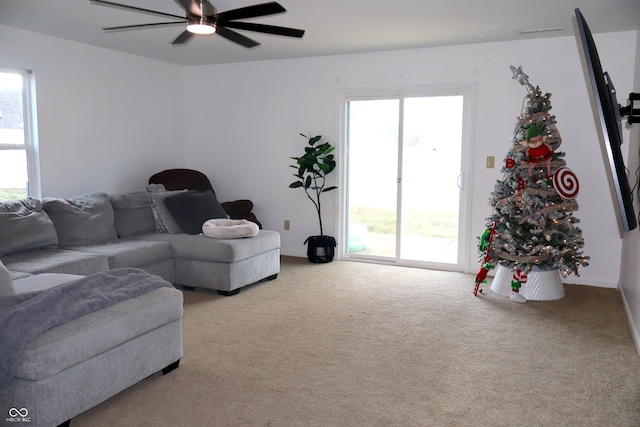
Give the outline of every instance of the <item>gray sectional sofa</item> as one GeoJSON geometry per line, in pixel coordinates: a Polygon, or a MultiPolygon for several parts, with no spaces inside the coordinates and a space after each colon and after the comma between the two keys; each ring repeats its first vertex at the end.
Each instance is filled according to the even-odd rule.
{"type": "MultiPolygon", "coordinates": [[[[66,423],[72,418],[158,371],[166,373],[177,367],[182,355],[182,293],[171,284],[186,288],[208,288],[225,295],[234,295],[244,286],[266,279],[276,279],[280,269],[280,237],[277,232],[265,230],[250,238],[218,239],[198,234],[186,234],[173,224],[171,231],[166,228],[167,212],[159,212],[146,191],[124,194],[93,193],[68,199],[48,198],[41,200],[33,198],[0,202],[0,318],[9,325],[11,317],[1,308],[25,296],[35,301],[61,289],[75,289],[94,279],[123,271],[143,274],[163,282],[162,287],[67,321],[46,331],[15,352],[19,362],[9,386],[0,387],[0,411],[7,423],[28,423],[35,426],[53,426],[66,423]],[[3,284],[8,282],[10,290],[3,290],[3,284]]],[[[4,341],[0,340],[0,350],[8,351],[4,341]]],[[[5,360],[0,356],[0,369],[5,360]]],[[[11,329],[2,324],[5,332],[11,329]]]]}
{"type": "Polygon", "coordinates": [[[236,239],[215,239],[201,235],[186,234],[179,229],[167,229],[159,226],[160,222],[171,220],[169,211],[156,212],[146,190],[124,194],[93,193],[68,199],[46,198],[41,201],[33,198],[0,203],[0,260],[14,274],[60,273],[86,275],[114,268],[135,267],[157,275],[172,283],[188,288],[209,288],[225,295],[235,295],[242,287],[266,279],[275,279],[280,272],[280,234],[274,231],[260,230],[256,236],[236,239]]]}

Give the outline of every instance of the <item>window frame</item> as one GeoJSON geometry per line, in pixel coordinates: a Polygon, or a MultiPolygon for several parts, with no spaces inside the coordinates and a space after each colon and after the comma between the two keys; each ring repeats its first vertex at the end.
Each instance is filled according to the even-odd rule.
{"type": "MultiPolygon", "coordinates": [[[[445,269],[449,271],[464,271],[473,269],[470,258],[472,249],[469,242],[473,242],[469,217],[468,208],[471,204],[471,194],[467,185],[472,176],[473,143],[472,139],[475,117],[474,113],[476,102],[476,82],[461,82],[460,83],[432,85],[424,86],[405,86],[385,88],[348,88],[340,90],[337,97],[339,113],[340,154],[343,159],[348,159],[348,102],[358,100],[385,99],[458,95],[463,96],[463,119],[461,165],[461,173],[458,179],[461,195],[459,207],[458,260],[456,264],[448,264],[417,262],[403,260],[399,264],[396,258],[392,262],[398,265],[433,268],[445,269]]],[[[348,173],[346,169],[348,161],[339,162],[339,182],[338,207],[340,214],[336,221],[336,227],[339,231],[342,243],[339,251],[336,252],[338,259],[359,261],[357,254],[350,254],[347,250],[348,243],[346,229],[348,225],[347,204],[347,185],[348,173]]],[[[370,258],[364,262],[380,263],[387,264],[388,260],[370,258]]]]}
{"type": "Polygon", "coordinates": [[[22,150],[26,152],[27,172],[27,179],[28,179],[26,191],[28,196],[37,198],[41,198],[40,172],[38,143],[35,88],[35,80],[33,72],[30,70],[13,68],[0,66],[0,73],[13,74],[17,74],[22,77],[23,139],[23,144],[0,144],[0,151],[22,150]]]}

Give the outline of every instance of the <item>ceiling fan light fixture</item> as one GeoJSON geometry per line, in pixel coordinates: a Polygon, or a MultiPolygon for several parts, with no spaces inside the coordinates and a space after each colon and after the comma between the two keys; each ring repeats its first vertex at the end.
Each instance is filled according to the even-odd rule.
{"type": "Polygon", "coordinates": [[[197,20],[189,21],[187,25],[187,31],[188,31],[194,34],[202,35],[206,35],[215,33],[216,29],[215,25],[208,22],[203,18],[197,20]]]}
{"type": "Polygon", "coordinates": [[[247,48],[253,48],[260,45],[260,43],[234,30],[243,30],[286,37],[302,38],[306,31],[292,28],[237,21],[243,19],[248,19],[284,13],[287,10],[275,1],[245,6],[219,13],[209,0],[174,0],[184,11],[186,15],[180,16],[166,13],[127,5],[105,0],[91,0],[91,3],[104,6],[108,6],[133,12],[151,14],[173,19],[169,22],[161,22],[103,28],[104,31],[119,31],[137,29],[154,28],[177,25],[182,25],[184,29],[171,44],[175,46],[187,44],[198,35],[211,35],[215,33],[232,42],[247,48]]]}

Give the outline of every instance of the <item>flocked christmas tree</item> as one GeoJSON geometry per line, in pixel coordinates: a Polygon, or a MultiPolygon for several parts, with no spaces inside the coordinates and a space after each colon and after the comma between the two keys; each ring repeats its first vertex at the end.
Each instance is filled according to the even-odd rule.
{"type": "Polygon", "coordinates": [[[564,152],[558,151],[562,141],[556,125],[555,116],[551,115],[550,93],[543,94],[539,88],[530,84],[527,75],[522,72],[522,67],[516,68],[512,66],[513,78],[526,88],[527,93],[524,99],[521,113],[516,123],[511,146],[502,166],[503,179],[497,181],[489,202],[493,209],[492,215],[487,218],[487,229],[480,238],[479,250],[482,254],[482,266],[476,278],[476,295],[489,270],[499,263],[514,270],[511,299],[518,302],[527,301],[518,291],[532,268],[547,270],[557,269],[563,278],[573,273],[579,276],[581,266],[587,266],[589,258],[581,252],[584,242],[581,230],[576,225],[579,221],[572,213],[578,209],[576,198],[579,188],[578,178],[566,165],[564,152]]]}

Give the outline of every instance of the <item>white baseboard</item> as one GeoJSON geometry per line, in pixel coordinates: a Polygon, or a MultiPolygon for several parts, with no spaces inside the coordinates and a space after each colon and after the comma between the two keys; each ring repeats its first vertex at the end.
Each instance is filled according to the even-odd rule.
{"type": "Polygon", "coordinates": [[[621,293],[625,314],[632,336],[636,350],[640,357],[640,336],[638,330],[633,322],[633,318],[626,298],[624,292],[619,292],[621,293]]]}

